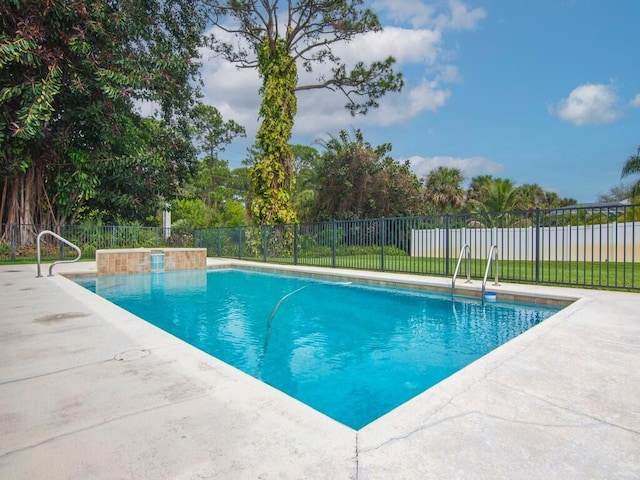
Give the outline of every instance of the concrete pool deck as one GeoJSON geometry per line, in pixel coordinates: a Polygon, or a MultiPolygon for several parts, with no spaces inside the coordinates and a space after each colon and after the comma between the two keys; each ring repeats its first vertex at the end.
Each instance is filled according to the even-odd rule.
{"type": "MultiPolygon", "coordinates": [[[[37,278],[35,265],[0,266],[0,478],[15,479],[157,478],[402,479],[426,478],[633,479],[640,477],[640,294],[515,285],[498,286],[495,291],[578,299],[572,305],[357,432],[330,419],[282,393],[200,351],[97,296],[59,274],[67,272],[95,272],[95,262],[55,266],[54,277],[37,278]]],[[[441,278],[305,268],[327,274],[418,282],[445,288],[451,280],[441,278]]],[[[209,258],[210,266],[232,263],[209,258]]]]}

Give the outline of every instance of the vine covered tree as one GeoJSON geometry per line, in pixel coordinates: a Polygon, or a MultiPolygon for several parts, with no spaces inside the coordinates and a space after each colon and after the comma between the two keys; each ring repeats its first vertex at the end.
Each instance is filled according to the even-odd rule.
{"type": "Polygon", "coordinates": [[[276,0],[233,0],[224,2],[209,0],[213,23],[225,32],[242,38],[245,43],[238,42],[230,43],[219,37],[212,36],[212,48],[225,59],[242,68],[256,68],[262,80],[261,94],[262,98],[259,114],[262,121],[255,141],[259,158],[252,170],[252,184],[253,194],[252,213],[255,220],[263,224],[290,223],[297,220],[291,202],[293,155],[289,143],[297,109],[296,92],[315,89],[326,89],[340,92],[346,96],[346,106],[352,114],[366,114],[369,109],[378,106],[378,100],[389,91],[400,91],[403,85],[402,75],[393,71],[394,58],[390,57],[367,65],[359,61],[351,68],[331,49],[336,43],[348,42],[359,35],[382,30],[377,15],[363,6],[364,0],[289,0],[283,3],[276,0]],[[298,67],[310,73],[317,65],[332,65],[330,74],[319,74],[315,83],[299,85],[298,67]]]}

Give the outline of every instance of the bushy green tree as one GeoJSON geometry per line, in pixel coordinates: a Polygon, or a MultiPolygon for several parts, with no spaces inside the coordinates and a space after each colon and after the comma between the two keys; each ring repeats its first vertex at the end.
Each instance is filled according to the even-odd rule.
{"type": "Polygon", "coordinates": [[[293,203],[298,219],[303,222],[307,222],[312,221],[312,214],[311,210],[316,197],[319,180],[321,160],[320,152],[314,147],[303,145],[293,145],[291,146],[294,157],[294,165],[295,187],[293,190],[293,203]]]}
{"type": "Polygon", "coordinates": [[[539,185],[534,183],[535,184],[525,184],[518,187],[518,196],[520,197],[518,203],[521,208],[529,210],[538,209],[555,209],[576,204],[576,200],[571,198],[561,198],[557,193],[546,190],[539,185]]]}
{"type": "Polygon", "coordinates": [[[225,150],[226,146],[236,138],[246,136],[245,128],[232,120],[225,121],[219,111],[214,106],[198,103],[189,111],[189,119],[192,133],[198,150],[198,154],[205,158],[217,159],[219,154],[225,150]]]}
{"type": "Polygon", "coordinates": [[[406,216],[421,213],[424,207],[424,191],[420,181],[410,169],[409,164],[396,162],[389,155],[391,144],[385,144],[375,148],[365,141],[361,131],[356,130],[353,140],[346,131],[341,131],[338,137],[333,137],[324,143],[325,150],[319,170],[317,191],[312,210],[314,219],[320,220],[335,219],[349,219],[406,216]]]}
{"type": "MultiPolygon", "coordinates": [[[[1,222],[32,224],[63,223],[71,219],[101,192],[102,178],[111,176],[109,187],[117,186],[120,175],[142,168],[148,176],[162,160],[169,163],[160,169],[173,170],[174,152],[159,155],[140,151],[146,146],[153,148],[153,144],[132,144],[129,137],[157,142],[157,125],[145,124],[136,110],[135,101],[155,101],[160,107],[163,128],[172,130],[171,137],[184,138],[186,124],[182,121],[193,99],[199,65],[197,59],[206,22],[199,5],[188,0],[140,0],[105,2],[101,0],[8,0],[0,4],[0,170],[3,202],[0,206],[1,222]],[[123,152],[128,145],[133,150],[123,152]]],[[[157,200],[144,195],[138,199],[142,202],[157,200]]]]}
{"type": "MultiPolygon", "coordinates": [[[[126,116],[120,126],[123,134],[111,150],[112,157],[101,161],[87,162],[85,168],[90,169],[86,176],[97,179],[94,195],[87,199],[81,199],[74,205],[67,205],[69,221],[82,220],[86,217],[99,218],[103,223],[112,224],[135,222],[146,224],[158,224],[157,214],[169,203],[180,196],[180,187],[195,170],[195,151],[188,136],[178,128],[174,128],[159,119],[149,118],[143,119],[137,124],[125,124],[126,116]]],[[[77,198],[73,193],[73,178],[59,178],[57,192],[68,191],[62,198],[77,198]]]]}

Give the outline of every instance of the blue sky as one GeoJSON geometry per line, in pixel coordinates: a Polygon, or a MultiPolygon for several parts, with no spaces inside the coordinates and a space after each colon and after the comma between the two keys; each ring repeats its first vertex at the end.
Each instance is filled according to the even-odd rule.
{"type": "MultiPolygon", "coordinates": [[[[561,195],[587,203],[619,183],[623,164],[640,146],[640,65],[637,48],[640,1],[634,0],[372,0],[367,4],[379,15],[385,30],[340,46],[337,53],[347,61],[380,59],[393,54],[407,81],[402,93],[383,97],[380,108],[363,117],[352,117],[343,109],[344,98],[327,91],[301,92],[292,143],[310,144],[342,129],[360,128],[371,144],[392,143],[392,156],[398,160],[410,159],[414,172],[421,177],[440,164],[460,168],[468,180],[474,175],[489,174],[512,179],[516,184],[536,183],[561,195]]],[[[246,127],[250,137],[233,143],[222,155],[232,167],[239,166],[258,126],[259,79],[254,71],[237,69],[205,54],[203,70],[205,101],[219,108],[225,118],[233,119],[246,127]]]]}

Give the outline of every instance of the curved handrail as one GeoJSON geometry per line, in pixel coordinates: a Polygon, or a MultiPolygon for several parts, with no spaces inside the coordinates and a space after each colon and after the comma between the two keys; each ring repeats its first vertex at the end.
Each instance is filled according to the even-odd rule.
{"type": "Polygon", "coordinates": [[[471,253],[469,244],[464,244],[461,250],[453,277],[452,276],[451,294],[453,297],[455,288],[455,283],[461,264],[463,256],[466,250],[467,256],[467,281],[464,283],[471,283],[471,253]]]}
{"type": "Polygon", "coordinates": [[[53,276],[52,271],[54,265],[62,263],[73,263],[78,261],[81,257],[81,251],[79,247],[55,233],[49,230],[43,230],[38,234],[37,239],[37,278],[42,277],[41,273],[40,248],[40,240],[43,235],[48,234],[56,238],[60,241],[68,245],[73,248],[77,251],[78,255],[75,259],[71,260],[62,260],[56,261],[51,264],[49,268],[49,277],[53,276]]]}
{"type": "Polygon", "coordinates": [[[489,254],[487,260],[487,264],[482,284],[482,298],[483,302],[485,293],[487,279],[490,269],[491,263],[493,257],[495,260],[495,280],[493,284],[495,286],[499,286],[498,275],[498,263],[499,259],[498,258],[497,245],[492,245],[490,249],[489,254]]]}

